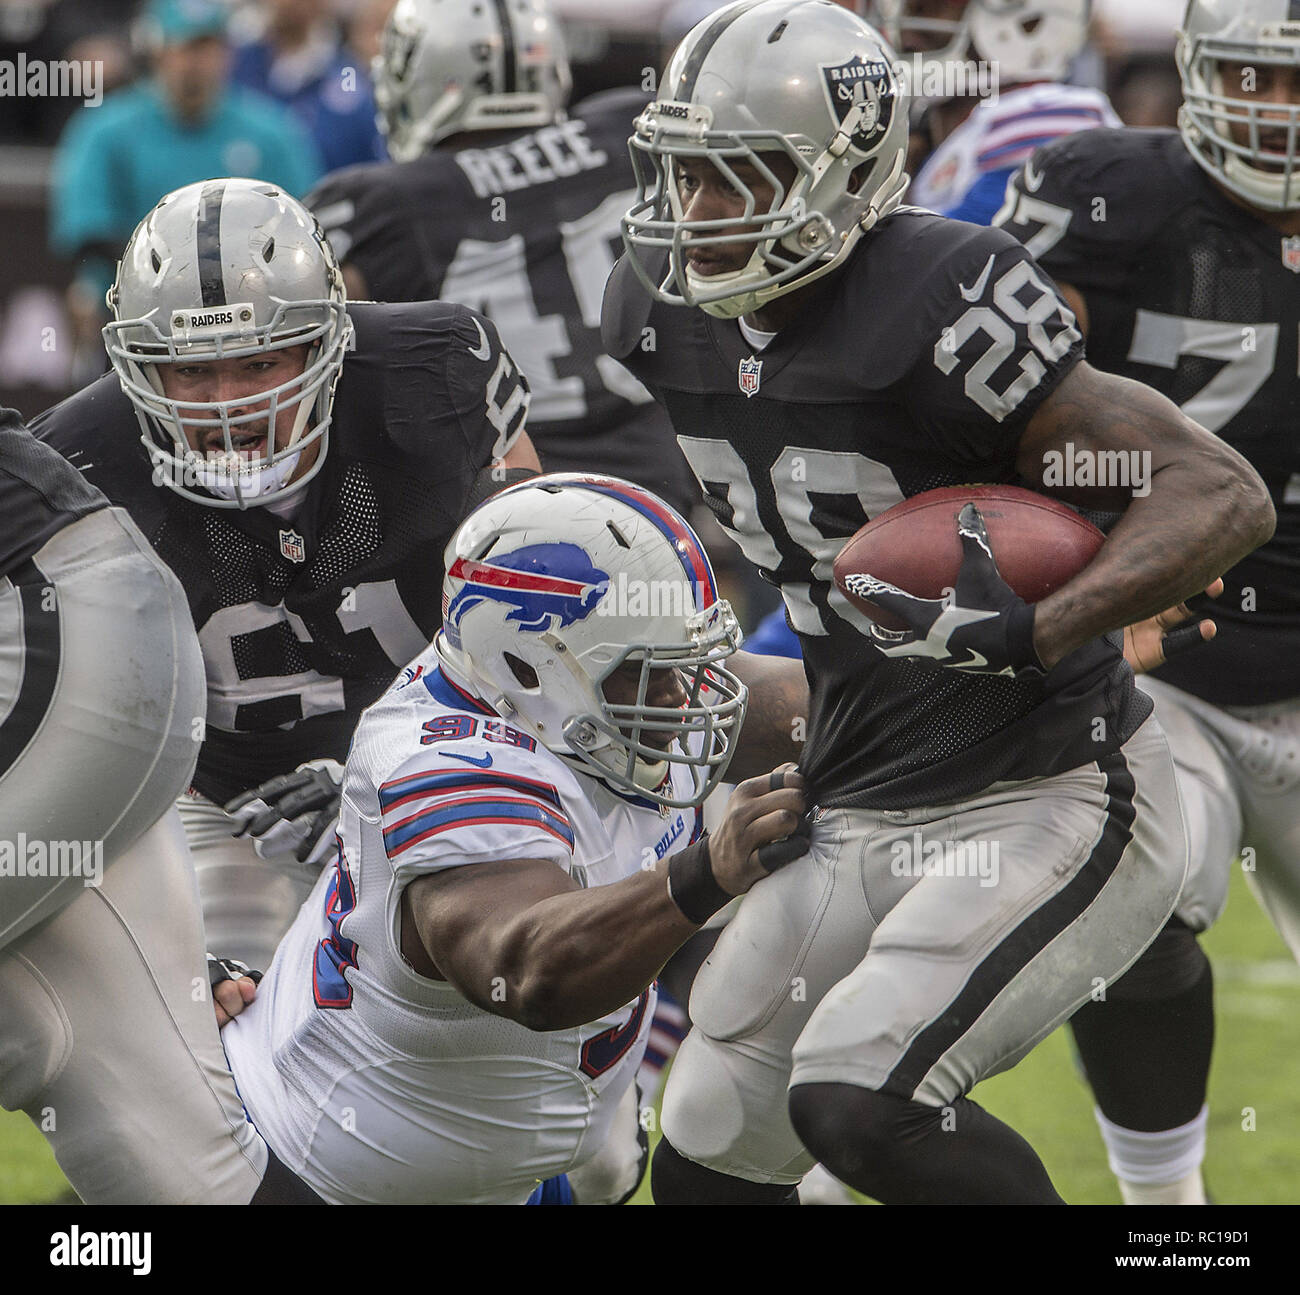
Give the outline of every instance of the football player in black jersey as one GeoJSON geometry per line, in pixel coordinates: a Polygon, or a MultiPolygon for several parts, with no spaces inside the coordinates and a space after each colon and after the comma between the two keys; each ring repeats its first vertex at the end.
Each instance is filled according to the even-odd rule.
{"type": "Polygon", "coordinates": [[[810,854],[754,888],[695,983],[690,1034],[668,1083],[654,1177],[657,1200],[784,1202],[815,1156],[845,1181],[882,1201],[1060,1202],[1039,1159],[1022,1139],[965,1097],[978,1079],[1011,1065],[1097,990],[1120,976],[1162,927],[1181,888],[1187,858],[1168,747],[1110,632],[1200,589],[1272,534],[1269,494],[1245,461],[1149,388],[1090,368],[1072,312],[1010,236],[901,206],[907,117],[884,44],[847,11],[807,0],[739,0],[698,25],[678,49],[633,138],[643,193],[624,221],[628,250],[606,286],[605,342],[667,406],[691,465],[724,527],[781,588],[812,686],[811,728],[801,764],[817,809],[810,854]],[[1039,477],[1044,454],[1070,445],[1090,454],[1148,455],[1147,489],[1089,488],[1074,497],[1126,511],[1087,570],[1032,609],[999,580],[977,511],[959,515],[966,563],[952,601],[926,604],[900,592],[877,593],[911,630],[879,637],[832,584],[831,559],[866,518],[933,486],[1039,477]]]}
{"type": "Polygon", "coordinates": [[[179,803],[197,866],[210,948],[264,968],[318,871],[290,857],[284,866],[260,865],[247,841],[231,841],[231,819],[219,808],[235,796],[309,761],[343,761],[357,717],[440,625],[443,546],[477,493],[497,487],[515,470],[539,467],[524,427],[529,391],[490,321],[462,307],[433,302],[404,305],[347,304],[337,262],[312,215],[281,190],[256,180],[226,179],[194,184],[165,197],[135,231],[119,266],[104,338],[115,370],[38,418],[32,427],[131,516],[186,590],[208,677],[206,730],[191,794],[179,803]]]}
{"type": "Polygon", "coordinates": [[[1295,434],[1300,328],[1300,156],[1295,135],[1300,122],[1300,10],[1288,0],[1192,0],[1177,47],[1185,98],[1180,130],[1104,130],[1067,139],[1033,155],[1011,185],[996,223],[1023,241],[1073,305],[1095,366],[1153,386],[1248,459],[1268,486],[1278,523],[1273,538],[1225,573],[1226,593],[1214,606],[1219,635],[1204,651],[1166,665],[1144,683],[1172,745],[1192,853],[1188,880],[1167,929],[1104,1003],[1091,1003],[1074,1019],[1075,1034],[1100,1107],[1098,1118],[1126,1201],[1196,1203],[1204,1200],[1200,1171],[1206,1128],[1205,1095],[1213,1037],[1212,971],[1195,938],[1223,909],[1232,859],[1238,854],[1292,952],[1300,955],[1300,449],[1295,434]]]}
{"type": "Polygon", "coordinates": [[[392,162],[351,166],[326,177],[307,198],[339,257],[350,297],[403,302],[437,298],[467,305],[491,317],[533,389],[529,428],[546,471],[602,471],[640,483],[680,506],[695,501],[694,483],[663,412],[642,385],[601,349],[599,334],[600,295],[619,248],[619,222],[635,191],[626,142],[632,122],[650,96],[634,89],[601,93],[565,112],[571,86],[563,39],[547,0],[489,3],[466,0],[400,0],[387,23],[375,68],[376,96],[392,162]]]}
{"type": "Polygon", "coordinates": [[[90,1204],[248,1203],[268,1166],[267,1149],[245,1117],[216,1033],[211,1004],[194,988],[206,986],[203,933],[183,834],[173,806],[194,768],[204,692],[202,664],[183,591],[130,519],[23,426],[14,410],[0,410],[0,791],[0,1107],[25,1111],[46,1136],[77,1195],[90,1204]]]}

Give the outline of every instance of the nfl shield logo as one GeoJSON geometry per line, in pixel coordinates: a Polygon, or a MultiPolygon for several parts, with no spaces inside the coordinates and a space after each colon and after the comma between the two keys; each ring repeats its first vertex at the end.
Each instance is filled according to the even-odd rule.
{"type": "Polygon", "coordinates": [[[283,557],[292,562],[299,563],[305,561],[305,545],[304,538],[295,531],[291,529],[279,531],[280,550],[283,557]]]}
{"type": "Polygon", "coordinates": [[[751,354],[750,358],[739,360],[738,379],[740,389],[747,397],[751,398],[759,391],[761,376],[762,361],[755,359],[751,354]]]}
{"type": "Polygon", "coordinates": [[[1295,273],[1300,273],[1300,234],[1282,238],[1282,260],[1285,267],[1295,273]]]}

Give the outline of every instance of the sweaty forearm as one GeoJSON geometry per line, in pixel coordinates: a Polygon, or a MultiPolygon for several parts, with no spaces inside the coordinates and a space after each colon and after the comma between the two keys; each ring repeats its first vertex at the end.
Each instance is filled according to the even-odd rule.
{"type": "Polygon", "coordinates": [[[739,737],[737,751],[727,771],[727,780],[734,783],[759,776],[785,763],[798,764],[807,735],[809,708],[809,691],[802,662],[794,659],[737,652],[728,664],[749,689],[750,695],[745,720],[739,737]]]}
{"type": "Polygon", "coordinates": [[[1133,498],[1096,558],[1079,576],[1037,605],[1034,641],[1040,660],[1048,667],[1097,635],[1150,617],[1198,592],[1271,536],[1275,519],[1267,489],[1248,463],[1229,447],[1188,421],[1174,405],[1141,384],[1126,381],[1122,387],[1123,400],[1078,409],[1070,430],[1076,446],[1089,446],[1089,425],[1103,426],[1106,445],[1122,440],[1134,446],[1153,445],[1151,457],[1161,464],[1149,475],[1149,493],[1133,498]],[[1177,453],[1169,453],[1161,438],[1162,428],[1177,436],[1177,453]]]}

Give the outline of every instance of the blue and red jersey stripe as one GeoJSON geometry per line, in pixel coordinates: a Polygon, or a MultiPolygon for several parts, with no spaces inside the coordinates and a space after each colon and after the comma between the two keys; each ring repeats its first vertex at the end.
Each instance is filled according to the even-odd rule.
{"type": "Polygon", "coordinates": [[[546,801],[562,812],[563,806],[555,786],[542,781],[504,772],[453,769],[449,770],[432,769],[411,774],[382,783],[378,795],[381,811],[385,814],[397,806],[425,796],[434,796],[450,792],[477,790],[506,794],[513,792],[546,801]]]}
{"type": "Polygon", "coordinates": [[[536,827],[558,839],[572,851],[575,841],[573,829],[565,816],[534,800],[486,796],[470,796],[428,807],[384,829],[383,836],[390,859],[424,840],[444,832],[467,827],[492,824],[536,827]]]}

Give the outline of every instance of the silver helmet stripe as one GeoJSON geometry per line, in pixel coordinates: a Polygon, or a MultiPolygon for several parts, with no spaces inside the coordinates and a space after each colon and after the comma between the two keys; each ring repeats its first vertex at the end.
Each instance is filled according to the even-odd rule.
{"type": "Polygon", "coordinates": [[[220,222],[225,186],[224,181],[215,181],[204,186],[200,198],[197,220],[197,265],[200,283],[201,301],[204,306],[219,306],[228,304],[223,274],[220,235],[220,222]]]}

